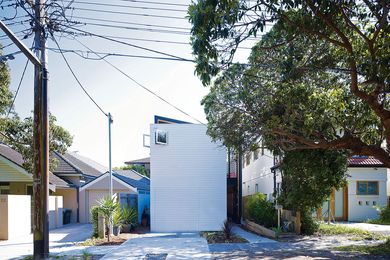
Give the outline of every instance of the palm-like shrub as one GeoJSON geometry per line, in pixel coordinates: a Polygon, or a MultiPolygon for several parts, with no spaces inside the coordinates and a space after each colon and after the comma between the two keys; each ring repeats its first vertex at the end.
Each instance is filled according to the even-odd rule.
{"type": "Polygon", "coordinates": [[[107,235],[108,241],[110,241],[111,227],[113,223],[113,217],[115,212],[119,210],[119,205],[114,198],[103,198],[98,202],[99,206],[99,213],[102,214],[105,219],[106,227],[106,228],[108,231],[108,237],[107,235]]]}
{"type": "Polygon", "coordinates": [[[137,211],[134,207],[126,206],[121,209],[121,212],[123,223],[124,224],[135,226],[138,224],[138,215],[137,211]]]}
{"type": "Polygon", "coordinates": [[[233,225],[232,222],[227,219],[226,219],[223,224],[222,231],[225,237],[225,239],[230,240],[232,236],[232,229],[233,225]]]}

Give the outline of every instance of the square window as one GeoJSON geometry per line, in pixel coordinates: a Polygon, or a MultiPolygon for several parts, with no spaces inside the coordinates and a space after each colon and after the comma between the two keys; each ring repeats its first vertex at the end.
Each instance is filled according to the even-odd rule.
{"type": "Polygon", "coordinates": [[[366,192],[370,195],[376,195],[380,194],[378,192],[378,182],[368,182],[368,192],[366,192]]]}
{"type": "Polygon", "coordinates": [[[156,130],[155,137],[155,143],[157,144],[166,145],[168,140],[167,141],[168,136],[167,138],[167,132],[165,131],[160,130],[156,130]]]}
{"type": "Polygon", "coordinates": [[[379,182],[377,181],[357,181],[357,195],[379,195],[379,182]]]}
{"type": "Polygon", "coordinates": [[[378,204],[376,203],[378,202],[374,201],[372,202],[373,206],[376,206],[378,204]]]}
{"type": "Polygon", "coordinates": [[[365,203],[368,207],[369,205],[369,201],[366,201],[365,203]]]}
{"type": "Polygon", "coordinates": [[[362,201],[360,201],[357,203],[361,206],[362,205],[362,201]]]}

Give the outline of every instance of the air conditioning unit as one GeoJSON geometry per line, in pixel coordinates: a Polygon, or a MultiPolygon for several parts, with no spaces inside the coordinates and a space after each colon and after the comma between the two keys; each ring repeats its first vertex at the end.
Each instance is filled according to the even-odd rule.
{"type": "Polygon", "coordinates": [[[161,145],[167,145],[168,143],[168,135],[167,131],[160,130],[156,130],[155,135],[155,143],[161,145]]]}

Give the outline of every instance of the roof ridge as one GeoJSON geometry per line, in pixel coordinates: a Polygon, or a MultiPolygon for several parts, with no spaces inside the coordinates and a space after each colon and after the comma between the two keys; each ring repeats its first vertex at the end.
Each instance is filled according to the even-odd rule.
{"type": "Polygon", "coordinates": [[[62,159],[77,171],[82,174],[84,174],[79,167],[78,167],[72,163],[61,154],[56,151],[53,152],[56,154],[58,154],[56,155],[62,158],[60,159],[62,159]]]}

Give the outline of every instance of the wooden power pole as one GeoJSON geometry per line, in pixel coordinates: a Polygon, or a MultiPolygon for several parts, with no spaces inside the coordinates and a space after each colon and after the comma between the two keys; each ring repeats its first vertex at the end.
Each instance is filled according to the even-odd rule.
{"type": "Polygon", "coordinates": [[[46,42],[47,32],[45,26],[46,21],[45,16],[45,4],[46,0],[35,0],[35,4],[34,8],[35,12],[35,54],[40,60],[41,66],[35,66],[34,89],[34,119],[33,136],[34,140],[33,183],[33,201],[34,205],[33,226],[34,252],[34,259],[45,259],[49,257],[49,220],[48,216],[49,184],[49,135],[48,102],[48,84],[47,57],[46,42]]]}

